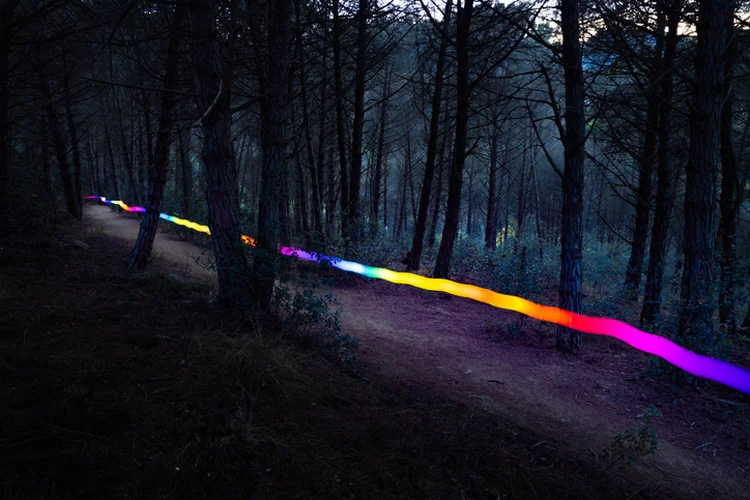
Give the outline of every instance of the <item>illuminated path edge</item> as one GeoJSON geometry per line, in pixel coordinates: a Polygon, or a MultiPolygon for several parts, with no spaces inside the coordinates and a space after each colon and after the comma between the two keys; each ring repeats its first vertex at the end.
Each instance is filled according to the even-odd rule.
{"type": "MultiPolygon", "coordinates": [[[[308,252],[294,247],[279,247],[280,254],[314,262],[326,262],[337,269],[387,281],[431,291],[439,291],[485,303],[498,308],[517,312],[536,319],[572,328],[585,333],[614,337],[637,349],[661,358],[693,375],[718,382],[750,395],[750,371],[727,362],[695,353],[663,337],[642,331],[619,320],[581,315],[550,306],[544,306],[516,296],[502,294],[476,286],[444,279],[430,278],[414,274],[374,267],[308,252]]],[[[205,234],[210,234],[209,227],[160,212],[160,218],[205,234]]],[[[110,200],[100,196],[87,196],[86,199],[97,199],[104,203],[115,205],[129,212],[146,212],[144,207],[131,207],[119,200],[110,200]]],[[[242,239],[247,245],[255,246],[255,240],[243,234],[242,239]]]]}

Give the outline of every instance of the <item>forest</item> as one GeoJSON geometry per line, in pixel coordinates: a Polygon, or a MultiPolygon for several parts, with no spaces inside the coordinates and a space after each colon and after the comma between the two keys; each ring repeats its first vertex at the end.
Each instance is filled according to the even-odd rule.
{"type": "Polygon", "coordinates": [[[0,398],[0,497],[7,498],[560,498],[681,499],[750,498],[750,162],[750,2],[732,0],[0,0],[0,398]]]}

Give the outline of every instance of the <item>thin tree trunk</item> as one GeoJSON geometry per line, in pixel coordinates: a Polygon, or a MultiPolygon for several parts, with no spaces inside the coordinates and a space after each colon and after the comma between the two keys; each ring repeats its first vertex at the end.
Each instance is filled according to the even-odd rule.
{"type": "MultiPolygon", "coordinates": [[[[575,313],[582,313],[582,199],[584,180],[584,144],[585,138],[584,87],[579,19],[580,9],[578,0],[560,0],[561,22],[563,40],[562,55],[565,77],[566,104],[565,119],[563,190],[562,219],[560,298],[560,308],[575,313]]],[[[582,337],[579,331],[561,326],[556,330],[557,347],[566,351],[579,349],[582,343],[582,337]]]]}
{"type": "MultiPolygon", "coordinates": [[[[177,73],[179,57],[180,33],[183,21],[187,13],[187,9],[179,5],[176,10],[170,31],[165,70],[164,87],[161,97],[161,107],[157,135],[154,163],[149,170],[148,193],[145,206],[146,211],[141,223],[137,239],[128,261],[128,268],[144,268],[150,258],[152,250],[162,206],[170,155],[170,137],[174,122],[172,114],[174,103],[172,92],[176,86],[178,77],[177,73]]],[[[131,166],[129,173],[131,181],[131,188],[135,189],[131,166]]],[[[123,152],[127,157],[127,150],[123,147],[123,152]]],[[[123,130],[122,136],[123,142],[125,138],[123,130]]],[[[122,131],[122,117],[120,113],[122,131]]]]}
{"type": "Polygon", "coordinates": [[[183,218],[190,218],[193,193],[193,175],[192,166],[188,158],[188,154],[190,147],[190,139],[191,135],[188,132],[187,139],[187,148],[183,140],[183,135],[179,127],[177,129],[178,145],[180,153],[180,163],[182,171],[181,181],[181,208],[183,218]]]}
{"type": "Polygon", "coordinates": [[[454,159],[451,171],[445,221],[439,250],[433,275],[438,278],[448,278],[453,250],[458,231],[463,171],[466,157],[467,129],[469,106],[469,39],[473,9],[473,0],[464,0],[464,8],[459,7],[457,21],[458,25],[456,46],[457,62],[457,103],[455,144],[454,159]]]}
{"type": "MultiPolygon", "coordinates": [[[[435,168],[435,160],[437,155],[442,93],[446,63],[446,52],[448,47],[452,9],[452,0],[446,0],[436,66],[435,87],[432,98],[429,134],[425,168],[420,196],[419,209],[415,226],[415,230],[407,265],[409,269],[416,270],[420,267],[430,199],[435,168]]],[[[435,239],[433,235],[430,239],[430,247],[434,245],[435,239]]],[[[435,226],[437,213],[434,212],[433,227],[435,226]]],[[[436,197],[440,199],[440,185],[436,197]]],[[[431,235],[435,234],[431,229],[431,235]]]]}
{"type": "MultiPolygon", "coordinates": [[[[516,236],[514,240],[514,246],[513,253],[518,254],[519,247],[521,239],[524,219],[524,206],[526,167],[526,159],[527,151],[525,150],[523,154],[523,158],[521,166],[520,179],[520,183],[518,191],[516,226],[516,236]]],[[[525,142],[523,147],[526,147],[525,142]]]]}
{"type": "Polygon", "coordinates": [[[371,224],[370,231],[372,235],[376,235],[378,218],[380,208],[381,190],[381,184],[383,161],[386,154],[385,149],[385,133],[388,114],[387,115],[388,105],[388,95],[390,92],[391,70],[386,69],[386,73],[383,86],[378,140],[377,147],[377,156],[373,181],[371,212],[370,216],[371,224]]]}
{"type": "Polygon", "coordinates": [[[696,67],[693,108],[691,112],[691,134],[686,183],[685,205],[684,262],[681,292],[682,308],[679,325],[679,333],[684,338],[694,335],[706,342],[714,341],[712,317],[714,307],[711,288],[713,277],[712,267],[714,248],[714,211],[716,203],[715,171],[720,151],[721,110],[724,96],[724,76],[725,64],[727,0],[700,0],[697,32],[696,67]]]}
{"type": "Polygon", "coordinates": [[[10,73],[9,58],[11,47],[13,14],[21,0],[0,0],[0,233],[7,235],[10,231],[10,197],[9,172],[11,147],[10,149],[8,106],[10,93],[9,82],[10,73]]]}
{"type": "Polygon", "coordinates": [[[652,182],[655,159],[657,152],[658,126],[659,115],[658,82],[662,76],[659,71],[664,43],[665,15],[661,11],[657,17],[656,42],[655,53],[649,69],[649,82],[647,90],[647,109],[644,136],[644,144],[640,159],[638,183],[636,194],[636,214],[629,261],[626,274],[625,289],[626,298],[631,301],[636,301],[640,287],[643,263],[648,235],[652,188],[652,182]]]}
{"type": "Polygon", "coordinates": [[[46,113],[53,142],[64,193],[67,211],[77,219],[81,219],[82,215],[82,204],[77,201],[78,199],[76,193],[81,190],[76,190],[73,176],[70,171],[67,156],[67,148],[60,129],[57,112],[57,105],[53,100],[48,82],[47,75],[44,66],[44,62],[39,61],[39,77],[42,95],[44,99],[46,113]]]}
{"type": "Polygon", "coordinates": [[[350,201],[348,171],[346,151],[346,134],[344,120],[344,96],[342,76],[341,49],[341,21],[339,11],[339,0],[333,0],[333,46],[334,68],[334,86],[336,109],[336,119],[338,152],[340,171],[340,193],[341,212],[342,236],[348,236],[349,208],[349,199],[350,201]]]}
{"type": "Polygon", "coordinates": [[[720,255],[719,320],[733,334],[737,323],[734,310],[735,288],[737,283],[736,252],[735,247],[740,205],[742,196],[737,169],[737,163],[732,144],[733,109],[734,102],[733,77],[735,66],[734,18],[735,2],[731,2],[726,18],[727,42],[726,69],[724,87],[724,102],[721,114],[720,147],[722,174],[721,196],[719,201],[720,211],[720,255]]]}
{"type": "Polygon", "coordinates": [[[135,172],[128,149],[128,142],[126,137],[125,126],[121,105],[118,98],[113,87],[113,98],[114,106],[116,110],[118,118],[122,155],[122,159],[126,169],[128,184],[128,198],[140,203],[139,192],[136,186],[135,172]]]}
{"type": "Polygon", "coordinates": [[[262,172],[262,188],[259,205],[258,246],[254,264],[255,295],[260,305],[265,311],[270,309],[278,258],[277,245],[287,242],[279,240],[284,237],[285,215],[279,209],[279,200],[286,196],[287,169],[285,156],[286,146],[286,119],[288,92],[289,62],[288,45],[292,7],[291,0],[276,0],[271,13],[272,17],[268,40],[268,62],[265,78],[267,78],[265,112],[261,117],[262,126],[267,135],[263,145],[262,172]]]}
{"type": "MultiPolygon", "coordinates": [[[[50,164],[48,140],[48,136],[47,119],[42,115],[40,115],[41,156],[43,179],[43,184],[46,196],[49,197],[52,195],[53,189],[50,164]]],[[[97,180],[97,193],[101,192],[101,190],[98,186],[98,178],[97,180]]]]}
{"type": "Polygon", "coordinates": [[[485,229],[485,246],[494,251],[496,248],[497,232],[495,208],[497,195],[496,190],[496,185],[498,154],[497,147],[499,132],[496,122],[496,116],[491,126],[492,132],[490,139],[490,157],[488,183],[488,192],[487,213],[485,229]]]}
{"type": "Polygon", "coordinates": [[[142,96],[143,112],[146,144],[146,154],[147,160],[145,168],[146,172],[143,172],[142,183],[144,178],[146,183],[145,189],[148,190],[148,176],[147,174],[154,164],[153,138],[152,131],[151,113],[150,96],[146,90],[142,90],[142,96]]]}
{"type": "Polygon", "coordinates": [[[357,19],[358,28],[356,65],[355,72],[354,113],[352,130],[351,173],[350,178],[348,215],[349,219],[348,235],[354,243],[360,239],[362,230],[360,208],[360,196],[362,169],[362,152],[365,110],[364,105],[366,70],[366,51],[368,43],[367,32],[368,10],[368,0],[359,0],[358,4],[357,19]]]}
{"type": "Polygon", "coordinates": [[[73,111],[72,101],[70,93],[70,76],[67,70],[67,65],[64,64],[63,87],[63,96],[67,121],[69,135],[71,143],[73,165],[74,169],[73,179],[76,199],[76,204],[82,207],[83,202],[82,193],[82,168],[79,139],[73,111]]]}

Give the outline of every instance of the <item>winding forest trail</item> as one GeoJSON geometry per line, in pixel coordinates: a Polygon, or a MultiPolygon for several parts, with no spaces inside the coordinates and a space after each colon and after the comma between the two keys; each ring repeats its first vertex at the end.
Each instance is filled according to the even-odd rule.
{"type": "MultiPolygon", "coordinates": [[[[663,416],[655,421],[661,443],[656,453],[627,468],[610,470],[638,485],[648,497],[697,499],[720,498],[750,498],[750,452],[746,449],[748,437],[737,417],[727,416],[716,395],[749,405],[750,399],[736,392],[676,390],[659,381],[639,381],[633,377],[648,366],[649,357],[612,339],[586,336],[587,347],[580,356],[565,357],[550,348],[551,341],[542,335],[553,331],[548,326],[528,319],[522,335],[512,339],[507,332],[519,316],[475,302],[381,282],[336,286],[332,289],[342,310],[342,331],[361,339],[358,356],[364,373],[374,382],[414,394],[431,393],[463,403],[469,412],[492,412],[506,420],[508,434],[520,429],[541,437],[528,445],[558,455],[583,457],[605,470],[604,449],[618,433],[639,425],[646,404],[658,405],[663,416]]],[[[204,250],[160,232],[155,243],[155,257],[181,268],[185,276],[201,280],[213,280],[213,275],[198,263],[210,257],[204,250]]],[[[105,206],[88,206],[85,213],[92,231],[101,231],[132,244],[137,236],[139,220],[121,215],[105,206]]]]}

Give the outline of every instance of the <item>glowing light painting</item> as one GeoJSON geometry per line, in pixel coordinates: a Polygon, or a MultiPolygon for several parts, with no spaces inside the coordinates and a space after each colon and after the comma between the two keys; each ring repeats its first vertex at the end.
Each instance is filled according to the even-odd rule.
{"type": "MultiPolygon", "coordinates": [[[[615,319],[594,317],[574,313],[554,307],[541,305],[516,296],[502,294],[476,286],[443,279],[429,278],[415,274],[374,267],[308,252],[294,247],[278,247],[281,254],[313,262],[325,262],[338,269],[398,284],[407,285],[430,291],[437,291],[482,302],[498,308],[517,312],[536,319],[572,328],[585,333],[609,336],[620,340],[637,349],[661,358],[693,375],[716,381],[750,395],[750,371],[721,360],[697,354],[663,337],[645,332],[615,319]]],[[[205,234],[211,234],[208,226],[162,213],[160,218],[205,234]]],[[[144,207],[131,207],[119,200],[111,200],[98,196],[88,196],[87,199],[98,199],[102,202],[118,206],[128,212],[146,212],[144,207]]],[[[244,243],[255,247],[255,240],[243,234],[242,239],[244,243]]]]}

